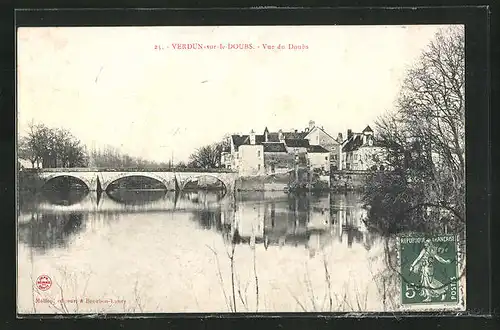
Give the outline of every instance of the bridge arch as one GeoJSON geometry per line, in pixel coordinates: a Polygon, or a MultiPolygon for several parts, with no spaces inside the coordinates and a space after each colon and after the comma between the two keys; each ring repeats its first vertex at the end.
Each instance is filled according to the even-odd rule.
{"type": "Polygon", "coordinates": [[[103,191],[107,191],[110,185],[118,181],[118,180],[130,178],[141,177],[151,179],[160,183],[161,183],[165,190],[167,190],[168,186],[164,178],[158,175],[154,174],[154,172],[142,172],[138,173],[132,172],[123,172],[118,174],[104,178],[103,182],[100,183],[103,191]]]}
{"type": "Polygon", "coordinates": [[[216,181],[221,183],[222,185],[223,191],[227,192],[230,186],[226,180],[222,177],[218,175],[214,175],[209,173],[200,173],[198,174],[194,174],[187,177],[182,180],[182,182],[179,186],[180,190],[184,191],[189,184],[193,182],[197,181],[201,178],[207,177],[215,179],[216,181]]]}
{"type": "Polygon", "coordinates": [[[56,179],[66,177],[74,179],[84,184],[87,190],[91,190],[92,184],[91,180],[90,180],[85,176],[81,176],[73,173],[63,172],[59,172],[61,173],[56,173],[43,177],[44,181],[42,187],[42,188],[46,186],[46,184],[56,179]]]}

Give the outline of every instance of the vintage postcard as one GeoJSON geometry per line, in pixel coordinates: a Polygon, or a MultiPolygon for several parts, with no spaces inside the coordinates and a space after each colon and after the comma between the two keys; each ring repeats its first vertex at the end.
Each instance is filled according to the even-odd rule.
{"type": "Polygon", "coordinates": [[[17,312],[21,314],[153,313],[370,312],[464,311],[466,306],[465,275],[465,38],[463,25],[364,26],[20,27],[17,31],[17,312]]]}

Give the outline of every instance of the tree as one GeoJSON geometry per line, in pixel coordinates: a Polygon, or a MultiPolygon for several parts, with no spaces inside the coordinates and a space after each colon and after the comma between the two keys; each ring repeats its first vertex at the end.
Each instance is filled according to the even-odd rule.
{"type": "Polygon", "coordinates": [[[29,131],[27,136],[20,138],[19,147],[19,156],[30,160],[33,167],[42,163],[44,167],[67,167],[86,166],[87,160],[85,149],[81,142],[68,131],[64,129],[56,129],[50,128],[42,124],[35,124],[32,122],[29,126],[29,131]]]}
{"type": "Polygon", "coordinates": [[[27,137],[23,137],[19,139],[18,150],[18,156],[24,159],[26,159],[30,161],[32,165],[32,168],[35,168],[35,165],[38,165],[38,160],[39,158],[32,145],[27,137]]]}
{"type": "Polygon", "coordinates": [[[395,111],[387,114],[378,120],[376,124],[377,137],[384,148],[385,160],[390,170],[382,173],[374,173],[369,177],[365,194],[365,202],[372,206],[370,213],[370,221],[383,230],[396,231],[411,228],[418,228],[424,230],[430,226],[440,227],[444,221],[454,220],[455,225],[463,226],[465,214],[465,81],[464,31],[462,27],[450,27],[439,31],[415,65],[409,69],[402,86],[395,111]]]}
{"type": "Polygon", "coordinates": [[[112,146],[106,146],[103,148],[98,150],[96,149],[91,150],[89,154],[89,161],[92,166],[100,167],[113,168],[169,168],[172,166],[168,164],[170,163],[149,161],[138,157],[134,157],[127,154],[112,146]]]}
{"type": "Polygon", "coordinates": [[[218,144],[213,144],[198,148],[190,157],[188,166],[196,168],[215,168],[220,166],[220,156],[221,150],[218,144]]]}
{"type": "Polygon", "coordinates": [[[225,149],[229,148],[229,139],[226,135],[221,142],[218,142],[198,148],[189,158],[189,162],[188,166],[196,168],[217,168],[221,167],[221,157],[222,153],[225,149]]]}

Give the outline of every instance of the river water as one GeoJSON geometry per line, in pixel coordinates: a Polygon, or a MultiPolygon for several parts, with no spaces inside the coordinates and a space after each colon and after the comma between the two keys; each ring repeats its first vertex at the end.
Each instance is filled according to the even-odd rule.
{"type": "Polygon", "coordinates": [[[239,192],[235,195],[216,192],[196,191],[181,193],[157,191],[123,191],[113,194],[74,191],[67,193],[50,193],[22,197],[19,202],[18,225],[18,313],[69,313],[230,312],[377,311],[390,310],[396,296],[391,296],[392,274],[387,272],[384,240],[367,230],[363,221],[366,213],[357,194],[310,194],[294,195],[281,192],[239,192]],[[47,291],[41,291],[35,284],[40,275],[48,275],[53,283],[47,291]]]}

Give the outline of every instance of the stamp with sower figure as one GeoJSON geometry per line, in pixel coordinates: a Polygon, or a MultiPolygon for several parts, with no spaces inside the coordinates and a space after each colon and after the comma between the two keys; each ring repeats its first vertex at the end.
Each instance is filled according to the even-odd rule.
{"type": "Polygon", "coordinates": [[[456,235],[445,234],[430,236],[422,234],[418,235],[403,235],[398,237],[399,252],[400,260],[401,298],[401,304],[402,308],[418,306],[425,308],[435,305],[441,306],[445,305],[458,306],[461,302],[461,298],[459,266],[460,262],[459,257],[459,247],[456,235]]]}

